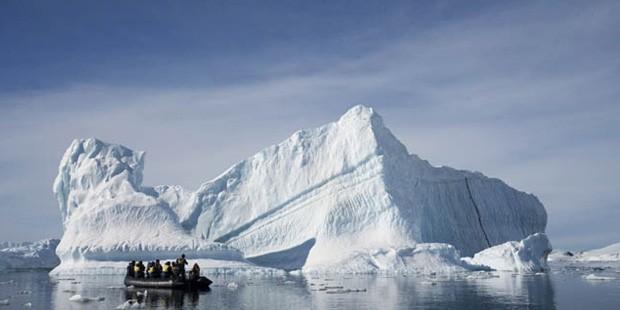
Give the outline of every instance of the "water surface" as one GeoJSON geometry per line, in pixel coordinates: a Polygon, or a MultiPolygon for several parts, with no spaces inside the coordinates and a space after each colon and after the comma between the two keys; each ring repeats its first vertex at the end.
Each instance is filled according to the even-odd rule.
{"type": "Polygon", "coordinates": [[[471,273],[466,275],[446,277],[438,276],[413,276],[355,275],[319,276],[210,276],[214,283],[210,291],[189,293],[179,291],[157,290],[129,289],[122,286],[122,276],[75,276],[62,278],[50,278],[45,270],[0,273],[0,300],[9,299],[9,305],[0,305],[0,309],[23,309],[25,303],[32,303],[32,309],[113,309],[129,300],[134,300],[152,309],[305,309],[535,309],[620,309],[620,269],[603,265],[599,266],[556,266],[549,273],[533,275],[520,275],[508,273],[471,273]],[[70,296],[77,295],[94,298],[99,297],[104,300],[82,303],[69,301],[70,296]],[[592,273],[617,279],[608,281],[594,281],[583,279],[584,275],[592,273]]]}

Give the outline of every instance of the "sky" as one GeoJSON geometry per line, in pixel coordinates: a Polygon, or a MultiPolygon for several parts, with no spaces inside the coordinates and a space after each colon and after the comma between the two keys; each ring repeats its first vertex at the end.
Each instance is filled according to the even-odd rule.
{"type": "Polygon", "coordinates": [[[334,121],[351,106],[362,104],[373,107],[409,151],[435,164],[478,171],[538,196],[548,211],[547,231],[554,247],[574,250],[595,248],[620,241],[620,162],[620,56],[620,1],[194,1],[0,1],[0,212],[0,239],[20,241],[62,236],[61,218],[51,187],[62,155],[74,138],[94,137],[147,152],[144,185],[177,184],[193,189],[263,148],[286,139],[294,131],[334,121]]]}

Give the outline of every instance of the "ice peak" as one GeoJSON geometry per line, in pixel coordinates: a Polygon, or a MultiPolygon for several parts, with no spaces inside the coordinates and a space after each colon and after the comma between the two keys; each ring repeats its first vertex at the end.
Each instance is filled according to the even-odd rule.
{"type": "Polygon", "coordinates": [[[352,123],[363,124],[368,123],[374,128],[380,128],[384,127],[382,118],[379,114],[375,112],[373,108],[363,105],[356,105],[349,109],[346,113],[342,115],[338,121],[338,123],[343,124],[352,123]]]}

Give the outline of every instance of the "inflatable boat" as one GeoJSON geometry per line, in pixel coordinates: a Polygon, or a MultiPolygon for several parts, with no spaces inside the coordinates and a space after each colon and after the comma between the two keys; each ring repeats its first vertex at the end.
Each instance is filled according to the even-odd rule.
{"type": "Polygon", "coordinates": [[[184,279],[158,278],[138,278],[126,276],[123,283],[127,286],[132,286],[140,288],[150,288],[173,289],[177,289],[200,290],[208,289],[212,282],[212,281],[205,277],[200,277],[194,280],[184,279]]]}

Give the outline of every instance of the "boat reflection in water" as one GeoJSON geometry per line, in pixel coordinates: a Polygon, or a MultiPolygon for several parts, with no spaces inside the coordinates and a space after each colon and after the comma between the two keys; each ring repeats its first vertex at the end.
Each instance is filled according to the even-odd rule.
{"type": "Polygon", "coordinates": [[[191,308],[198,307],[200,295],[208,291],[168,289],[151,289],[129,288],[125,291],[125,297],[126,301],[136,301],[140,304],[144,304],[148,308],[179,309],[183,309],[187,307],[191,308]]]}

